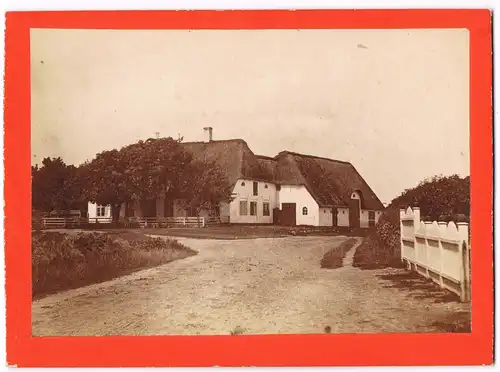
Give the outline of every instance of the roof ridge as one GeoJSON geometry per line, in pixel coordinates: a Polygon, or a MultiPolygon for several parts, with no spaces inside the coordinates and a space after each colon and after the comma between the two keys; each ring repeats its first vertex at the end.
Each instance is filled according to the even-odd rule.
{"type": "Polygon", "coordinates": [[[246,144],[247,144],[246,141],[240,138],[236,138],[232,139],[216,140],[208,141],[210,142],[204,141],[196,141],[180,142],[180,144],[208,144],[213,143],[232,142],[242,142],[246,144]]]}
{"type": "Polygon", "coordinates": [[[276,159],[277,158],[268,156],[262,155],[260,155],[254,154],[257,158],[269,160],[276,161],[276,159]]]}
{"type": "Polygon", "coordinates": [[[304,157],[319,159],[345,164],[351,165],[352,167],[352,163],[347,161],[344,161],[336,159],[329,158],[318,156],[308,154],[304,154],[286,150],[282,151],[277,155],[276,155],[275,159],[281,155],[289,154],[292,155],[304,157]]]}

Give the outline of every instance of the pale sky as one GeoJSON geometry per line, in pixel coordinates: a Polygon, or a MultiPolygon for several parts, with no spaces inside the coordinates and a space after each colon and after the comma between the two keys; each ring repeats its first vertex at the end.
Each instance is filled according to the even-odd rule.
{"type": "Polygon", "coordinates": [[[38,163],[45,156],[60,156],[69,164],[79,164],[103,150],[115,148],[160,134],[176,138],[179,132],[186,141],[204,140],[204,126],[214,127],[214,139],[243,138],[255,154],[271,156],[285,150],[349,161],[353,164],[383,202],[387,202],[425,178],[438,174],[469,175],[469,35],[467,30],[243,30],[234,31],[206,30],[187,31],[159,30],[50,30],[32,29],[31,35],[32,132],[31,136],[33,160],[38,163]]]}

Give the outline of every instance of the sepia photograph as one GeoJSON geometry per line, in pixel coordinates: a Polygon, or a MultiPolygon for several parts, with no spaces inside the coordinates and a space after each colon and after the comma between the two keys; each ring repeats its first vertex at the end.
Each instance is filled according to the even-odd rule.
{"type": "Polygon", "coordinates": [[[471,322],[470,165],[470,38],[468,29],[376,29],[140,30],[31,28],[30,35],[31,143],[31,268],[32,282],[31,327],[33,336],[112,336],[419,333],[471,333],[475,325],[471,322]]]}

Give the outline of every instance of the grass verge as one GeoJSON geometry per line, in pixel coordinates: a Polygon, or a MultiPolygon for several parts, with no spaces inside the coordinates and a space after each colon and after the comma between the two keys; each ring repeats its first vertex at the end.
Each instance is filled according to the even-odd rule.
{"type": "Polygon", "coordinates": [[[32,232],[32,298],[36,299],[52,293],[101,282],[139,270],[156,266],[197,254],[198,253],[172,239],[153,239],[136,232],[128,231],[121,232],[97,233],[82,232],[74,234],[69,234],[57,232],[32,232]]]}
{"type": "Polygon", "coordinates": [[[235,224],[233,225],[211,226],[199,228],[153,228],[141,229],[145,234],[204,239],[216,239],[229,240],[244,239],[267,238],[275,238],[291,236],[336,236],[340,235],[351,236],[363,236],[367,234],[369,230],[365,229],[336,228],[328,227],[296,226],[256,225],[239,225],[235,224]]]}
{"type": "Polygon", "coordinates": [[[372,270],[390,267],[399,268],[403,268],[404,266],[399,256],[395,254],[393,250],[379,243],[376,238],[368,235],[357,249],[354,255],[354,259],[353,266],[365,270],[372,270]]]}
{"type": "Polygon", "coordinates": [[[332,249],[325,254],[321,261],[321,268],[332,269],[339,268],[343,266],[343,261],[348,251],[354,247],[357,241],[356,239],[352,238],[344,242],[339,246],[332,249]]]}
{"type": "Polygon", "coordinates": [[[374,229],[372,229],[364,239],[363,243],[358,248],[354,256],[353,266],[362,269],[368,270],[379,269],[389,267],[394,267],[398,268],[403,267],[401,262],[400,231],[399,211],[395,210],[386,210],[380,218],[374,229]]]}

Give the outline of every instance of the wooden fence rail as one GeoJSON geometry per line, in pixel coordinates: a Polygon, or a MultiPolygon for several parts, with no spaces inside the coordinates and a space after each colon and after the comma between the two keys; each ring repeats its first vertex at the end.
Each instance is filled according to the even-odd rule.
{"type": "MultiPolygon", "coordinates": [[[[181,227],[185,227],[189,228],[196,227],[204,227],[210,225],[217,225],[227,223],[229,223],[229,216],[225,217],[145,217],[134,217],[126,218],[121,220],[125,226],[136,226],[144,228],[158,228],[181,227]]],[[[82,227],[86,225],[95,226],[112,223],[112,219],[104,217],[92,218],[64,217],[47,217],[42,219],[42,223],[41,225],[43,229],[72,228],[82,227]]]]}

